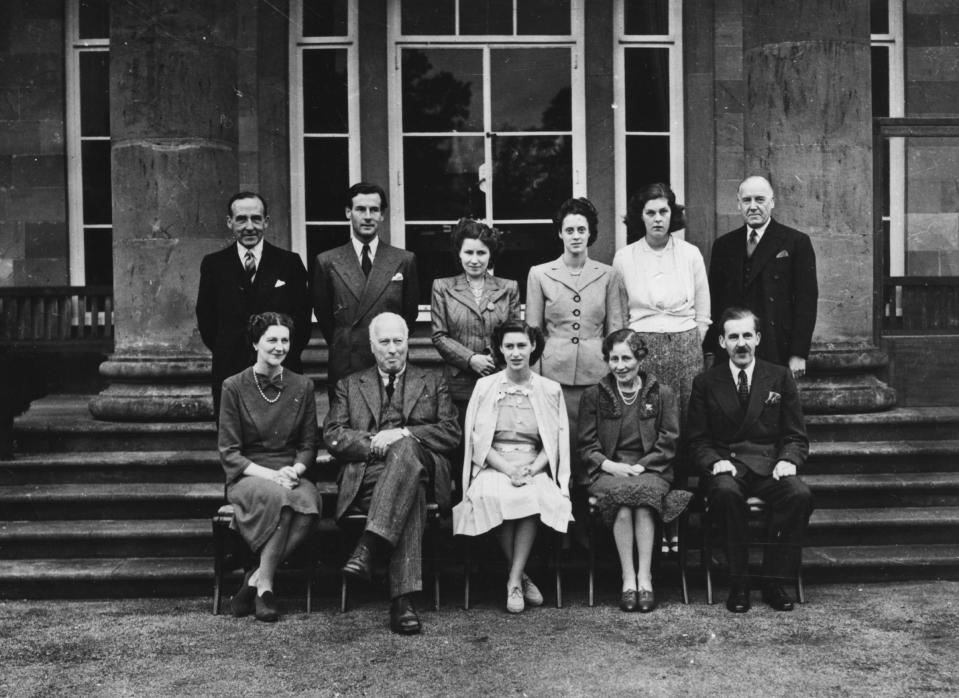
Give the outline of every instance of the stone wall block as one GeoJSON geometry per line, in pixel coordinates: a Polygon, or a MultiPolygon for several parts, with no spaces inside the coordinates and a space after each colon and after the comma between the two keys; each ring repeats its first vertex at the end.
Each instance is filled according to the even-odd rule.
{"type": "Polygon", "coordinates": [[[63,188],[45,187],[25,187],[21,188],[11,188],[7,191],[6,206],[0,213],[5,219],[13,219],[25,221],[37,221],[64,222],[66,218],[66,205],[63,188]]]}
{"type": "Polygon", "coordinates": [[[799,43],[818,40],[847,42],[851,40],[861,40],[868,49],[869,43],[868,29],[870,25],[870,3],[863,0],[743,0],[743,47],[747,52],[764,44],[799,43]]]}
{"type": "Polygon", "coordinates": [[[21,187],[39,186],[44,187],[66,187],[65,158],[61,155],[13,155],[12,160],[12,182],[14,186],[21,187]]]}

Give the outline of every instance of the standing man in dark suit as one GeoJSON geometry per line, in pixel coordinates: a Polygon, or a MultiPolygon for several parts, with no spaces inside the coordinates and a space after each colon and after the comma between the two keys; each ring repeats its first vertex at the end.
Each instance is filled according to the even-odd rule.
{"type": "Polygon", "coordinates": [[[202,340],[212,353],[212,387],[214,403],[214,415],[218,420],[221,388],[224,380],[253,364],[254,355],[251,342],[247,335],[247,324],[251,315],[269,311],[287,314],[293,319],[295,326],[285,367],[298,373],[302,372],[300,354],[310,339],[311,321],[307,272],[301,259],[297,254],[272,245],[263,239],[269,223],[266,203],[258,193],[244,191],[234,195],[228,203],[227,225],[237,242],[224,249],[206,256],[202,259],[199,289],[196,304],[196,315],[202,340]]]}
{"type": "Polygon", "coordinates": [[[381,312],[392,312],[402,316],[411,328],[415,322],[418,310],[418,294],[416,260],[412,253],[391,246],[378,238],[377,233],[388,205],[385,191],[376,184],[356,183],[347,192],[346,215],[351,224],[351,239],[347,244],[318,255],[314,269],[313,304],[318,324],[329,348],[328,391],[332,401],[338,380],[355,371],[372,366],[375,362],[370,349],[368,326],[372,318],[381,312]]]}
{"type": "Polygon", "coordinates": [[[777,611],[791,611],[794,603],[782,587],[782,580],[796,578],[801,560],[801,546],[813,504],[810,488],[797,477],[797,470],[805,462],[809,448],[797,387],[790,370],[755,357],[760,340],[759,323],[754,313],[744,308],[727,308],[720,320],[722,335],[719,342],[730,358],[694,378],[688,414],[689,447],[693,461],[700,469],[711,517],[718,522],[725,539],[729,562],[730,590],[726,608],[733,613],[745,613],[750,607],[748,580],[747,527],[747,497],[757,496],[765,501],[770,512],[763,566],[763,599],[777,611]]]}
{"type": "Polygon", "coordinates": [[[758,349],[758,357],[788,367],[796,379],[804,375],[817,315],[818,289],[815,254],[809,236],[769,218],[775,204],[773,189],[765,178],[753,175],[742,182],[738,191],[739,209],[745,220],[744,226],[719,238],[713,246],[709,271],[709,284],[712,303],[712,324],[705,337],[703,347],[709,366],[722,329],[717,321],[727,307],[747,307],[760,318],[762,342],[758,349]]]}
{"type": "Polygon", "coordinates": [[[421,626],[409,595],[422,589],[422,540],[428,492],[444,512],[450,507],[450,465],[446,456],[459,442],[461,432],[445,381],[436,373],[407,364],[409,330],[403,318],[393,313],[382,313],[373,318],[369,326],[370,340],[376,366],[347,376],[339,382],[324,425],[324,439],[329,450],[340,462],[336,520],[353,511],[367,513],[367,523],[357,547],[343,569],[343,573],[369,581],[375,558],[388,558],[391,599],[390,624],[393,633],[419,634],[421,626]]]}

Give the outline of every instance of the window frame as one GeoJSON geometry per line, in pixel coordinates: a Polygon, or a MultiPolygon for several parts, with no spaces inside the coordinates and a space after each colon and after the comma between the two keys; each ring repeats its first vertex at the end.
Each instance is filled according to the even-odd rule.
{"type": "MultiPolygon", "coordinates": [[[[669,131],[664,133],[669,140],[669,156],[670,185],[679,203],[685,203],[685,147],[683,51],[682,23],[683,11],[683,0],[668,0],[668,34],[650,35],[625,34],[625,0],[614,0],[613,17],[613,35],[614,143],[614,170],[616,219],[615,224],[615,250],[627,245],[627,228],[623,218],[631,193],[627,191],[627,152],[626,148],[627,136],[634,135],[662,136],[664,132],[627,132],[625,107],[626,103],[625,55],[628,48],[667,48],[669,52],[669,131]]],[[[675,235],[683,239],[686,231],[675,231],[675,235]]]]}
{"type": "Polygon", "coordinates": [[[308,267],[307,227],[311,225],[348,225],[346,217],[333,220],[306,220],[305,158],[305,139],[309,137],[344,137],[348,139],[348,175],[350,184],[361,180],[360,115],[358,33],[358,0],[347,0],[347,35],[325,37],[303,36],[303,0],[293,0],[289,6],[290,46],[289,64],[290,174],[290,224],[291,250],[299,254],[308,267]],[[332,50],[347,49],[347,87],[348,131],[347,135],[327,133],[305,133],[304,117],[303,52],[307,50],[332,50]]]}
{"type": "Polygon", "coordinates": [[[71,0],[66,3],[65,28],[65,125],[67,192],[68,250],[69,260],[68,271],[70,284],[74,286],[86,286],[86,269],[85,230],[90,229],[113,230],[113,224],[85,224],[83,194],[82,159],[82,147],[84,141],[110,141],[112,136],[83,136],[81,126],[81,103],[80,56],[84,53],[109,52],[110,38],[92,39],[81,39],[79,26],[80,0],[71,0]]]}

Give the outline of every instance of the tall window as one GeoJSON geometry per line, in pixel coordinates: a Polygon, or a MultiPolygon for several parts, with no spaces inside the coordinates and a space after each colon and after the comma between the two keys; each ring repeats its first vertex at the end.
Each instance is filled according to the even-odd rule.
{"type": "Polygon", "coordinates": [[[66,56],[68,189],[70,258],[70,280],[73,285],[112,285],[112,208],[109,87],[109,0],[71,0],[67,4],[66,32],[67,40],[66,56]]]}
{"type": "MultiPolygon", "coordinates": [[[[670,183],[680,202],[684,199],[683,97],[682,80],[682,0],[615,0],[614,52],[616,157],[616,211],[625,212],[629,196],[644,185],[659,181],[670,183]]],[[[627,240],[625,225],[620,220],[617,224],[617,248],[632,240],[627,240]]]]}
{"type": "Polygon", "coordinates": [[[585,195],[584,72],[581,0],[447,0],[443,1],[401,0],[390,5],[389,44],[394,59],[389,82],[391,223],[393,242],[417,253],[421,268],[431,271],[421,275],[421,302],[428,302],[431,279],[460,271],[449,249],[451,228],[460,217],[469,216],[485,220],[505,231],[506,250],[497,261],[497,274],[524,281],[530,266],[556,257],[562,249],[550,221],[559,203],[573,195],[585,195]]]}
{"type": "Polygon", "coordinates": [[[292,248],[311,263],[319,253],[343,244],[349,240],[349,227],[344,215],[344,195],[350,184],[360,178],[358,68],[356,39],[357,9],[355,0],[295,0],[290,3],[291,29],[295,36],[290,65],[291,85],[291,196],[292,248]]]}

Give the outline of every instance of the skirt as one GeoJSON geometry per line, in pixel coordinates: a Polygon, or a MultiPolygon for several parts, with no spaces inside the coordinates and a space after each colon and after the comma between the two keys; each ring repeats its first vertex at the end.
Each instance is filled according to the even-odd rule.
{"type": "Polygon", "coordinates": [[[277,528],[282,510],[286,506],[299,514],[320,516],[321,502],[314,484],[301,478],[297,487],[293,489],[288,489],[263,478],[252,476],[244,476],[227,487],[227,501],[233,505],[235,514],[232,529],[237,530],[253,551],[258,554],[277,528]]]}
{"type": "MultiPolygon", "coordinates": [[[[557,531],[565,533],[572,518],[570,499],[562,494],[559,488],[545,471],[534,476],[529,484],[519,487],[513,486],[506,475],[492,468],[484,468],[474,478],[462,501],[453,508],[453,531],[455,535],[477,536],[487,532],[500,525],[506,520],[516,520],[538,515],[543,524],[557,531]]],[[[532,453],[503,453],[510,461],[518,457],[528,458],[532,453]]]]}
{"type": "Polygon", "coordinates": [[[694,493],[683,490],[670,490],[671,484],[654,472],[645,472],[637,476],[621,477],[602,472],[594,483],[588,487],[589,494],[597,498],[596,506],[601,519],[608,528],[612,526],[621,507],[648,507],[656,512],[664,523],[670,522],[685,511],[694,493]]]}

